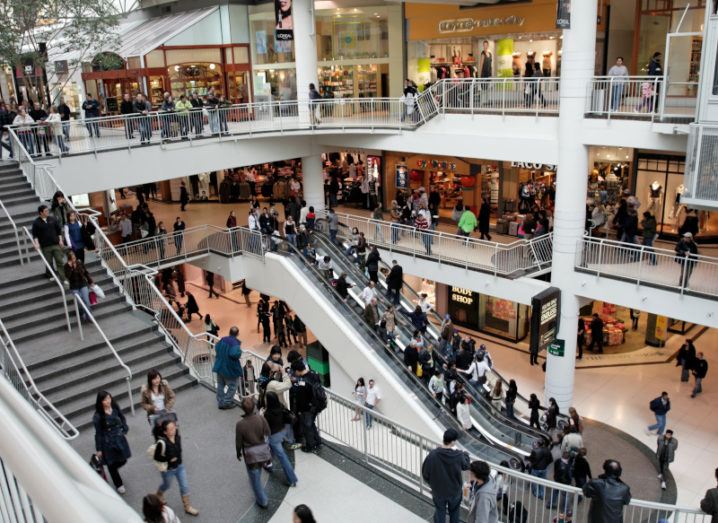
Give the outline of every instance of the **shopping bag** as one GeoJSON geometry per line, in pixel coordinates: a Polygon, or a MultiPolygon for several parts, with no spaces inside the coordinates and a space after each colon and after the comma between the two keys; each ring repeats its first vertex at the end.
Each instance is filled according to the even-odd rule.
{"type": "Polygon", "coordinates": [[[93,284],[90,288],[90,290],[94,293],[95,293],[97,299],[103,299],[105,298],[105,294],[103,290],[97,284],[93,284]]]}

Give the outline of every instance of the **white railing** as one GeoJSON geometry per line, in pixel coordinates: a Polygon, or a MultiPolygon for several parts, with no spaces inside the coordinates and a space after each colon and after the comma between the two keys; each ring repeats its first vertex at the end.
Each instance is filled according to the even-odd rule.
{"type": "Polygon", "coordinates": [[[575,261],[575,268],[580,271],[592,273],[599,277],[606,277],[633,282],[637,284],[658,287],[676,292],[713,297],[718,296],[718,258],[699,255],[692,255],[688,258],[677,255],[675,251],[585,236],[579,243],[575,261]]]}
{"type": "Polygon", "coordinates": [[[0,201],[0,207],[7,218],[9,223],[13,230],[15,237],[19,259],[21,264],[25,264],[25,258],[21,247],[20,236],[17,226],[11,215],[1,200],[0,201]]]}
{"type": "MultiPolygon", "coordinates": [[[[420,230],[415,227],[398,223],[371,219],[337,212],[340,224],[351,230],[356,227],[358,231],[363,233],[368,243],[391,252],[405,253],[415,256],[427,256],[441,264],[445,263],[509,278],[517,277],[551,267],[552,235],[548,234],[529,240],[519,240],[505,244],[431,230],[420,230]]],[[[327,232],[326,218],[329,213],[325,212],[321,214],[324,219],[320,226],[327,232]]]]}
{"type": "Polygon", "coordinates": [[[718,205],[718,170],[716,166],[718,162],[718,126],[707,124],[691,124],[687,153],[684,181],[685,190],[681,196],[680,203],[699,208],[714,210],[718,205]]]}
{"type": "Polygon", "coordinates": [[[71,325],[69,311],[65,289],[62,282],[59,279],[55,271],[43,255],[39,247],[35,243],[32,236],[26,227],[22,227],[25,234],[25,248],[26,256],[29,260],[30,244],[35,250],[46,269],[46,272],[50,274],[50,278],[54,281],[59,288],[62,298],[66,322],[68,332],[72,330],[71,325]]]}
{"type": "Polygon", "coordinates": [[[484,78],[446,79],[432,85],[430,89],[442,113],[536,115],[534,116],[557,115],[559,111],[559,90],[560,78],[554,77],[539,78],[484,78]]]}
{"type": "Polygon", "coordinates": [[[587,105],[585,111],[589,115],[604,117],[609,119],[615,116],[634,119],[662,120],[668,118],[694,119],[697,96],[697,82],[684,85],[670,82],[666,85],[664,76],[641,76],[623,77],[601,76],[592,79],[588,87],[587,105]]]}
{"type": "Polygon", "coordinates": [[[2,321],[0,321],[0,340],[3,350],[0,356],[0,364],[4,376],[27,401],[34,406],[36,410],[66,440],[72,440],[78,436],[79,432],[39,390],[2,321]]]}
{"type": "Polygon", "coordinates": [[[0,435],[0,519],[4,522],[33,523],[95,523],[100,521],[110,523],[138,523],[142,521],[137,512],[124,502],[102,478],[92,470],[77,452],[69,446],[56,431],[47,430],[45,419],[7,381],[0,379],[0,415],[3,425],[0,435]]]}

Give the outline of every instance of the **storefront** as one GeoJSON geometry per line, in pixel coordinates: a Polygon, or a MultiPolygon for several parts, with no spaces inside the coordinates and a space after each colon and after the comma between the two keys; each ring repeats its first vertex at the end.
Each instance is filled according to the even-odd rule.
{"type": "Polygon", "coordinates": [[[471,330],[484,333],[513,342],[518,342],[525,339],[529,334],[530,330],[529,325],[531,307],[524,305],[487,295],[474,292],[468,289],[436,283],[436,302],[437,311],[442,315],[448,313],[451,317],[455,325],[471,330]]]}
{"type": "MultiPolygon", "coordinates": [[[[339,8],[315,11],[319,90],[325,98],[397,97],[401,94],[403,81],[400,74],[394,73],[402,70],[402,15],[400,6],[369,6],[358,8],[339,8]]],[[[294,48],[292,40],[279,40],[275,38],[275,23],[271,3],[250,8],[250,27],[254,85],[254,91],[256,99],[297,99],[297,94],[294,48]]]]}
{"type": "Polygon", "coordinates": [[[555,26],[556,0],[534,0],[526,2],[477,7],[468,7],[425,4],[407,4],[405,9],[408,22],[408,38],[407,63],[408,76],[421,86],[444,78],[467,77],[523,77],[527,61],[538,63],[545,77],[558,76],[560,71],[561,33],[555,26]]]}
{"type": "Polygon", "coordinates": [[[339,191],[337,195],[337,203],[373,210],[382,199],[383,190],[383,171],[384,159],[381,152],[366,150],[353,150],[349,151],[341,151],[322,154],[323,170],[325,189],[325,193],[329,193],[331,179],[336,177],[339,182],[339,191]]]}

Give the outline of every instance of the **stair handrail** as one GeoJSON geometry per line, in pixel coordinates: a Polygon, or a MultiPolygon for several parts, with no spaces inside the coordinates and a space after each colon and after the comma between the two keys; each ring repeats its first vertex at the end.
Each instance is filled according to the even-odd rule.
{"type": "Polygon", "coordinates": [[[1,199],[0,200],[0,207],[9,220],[9,222],[13,229],[16,241],[18,253],[21,264],[25,263],[23,252],[21,247],[20,236],[17,225],[1,199]]]}
{"type": "Polygon", "coordinates": [[[27,227],[23,227],[26,236],[25,241],[26,253],[29,260],[29,248],[27,244],[28,240],[39,256],[40,259],[45,266],[50,275],[52,280],[56,283],[60,290],[62,297],[67,329],[70,333],[72,331],[66,294],[64,286],[51,266],[45,258],[37,245],[36,245],[34,240],[27,227]]]}
{"type": "Polygon", "coordinates": [[[81,318],[81,310],[84,314],[94,326],[104,342],[121,368],[124,370],[127,375],[125,379],[127,384],[129,401],[132,415],[136,413],[133,398],[132,387],[131,382],[133,378],[133,374],[130,368],[124,362],[94,317],[90,310],[81,298],[76,293],[71,293],[75,303],[75,312],[77,316],[78,326],[81,340],[84,340],[84,333],[81,318]]]}
{"type": "Polygon", "coordinates": [[[73,440],[79,436],[79,431],[40,391],[26,366],[2,320],[0,320],[0,331],[4,357],[2,369],[6,377],[26,400],[34,405],[36,410],[50,423],[65,440],[73,440]],[[7,363],[8,359],[18,379],[13,381],[8,374],[7,363]]]}

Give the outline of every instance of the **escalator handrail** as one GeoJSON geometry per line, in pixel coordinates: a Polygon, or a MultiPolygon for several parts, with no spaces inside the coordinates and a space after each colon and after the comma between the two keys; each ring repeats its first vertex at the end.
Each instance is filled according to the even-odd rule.
{"type": "MultiPolygon", "coordinates": [[[[493,405],[485,396],[485,389],[479,390],[460,372],[457,379],[464,384],[465,389],[475,401],[472,407],[483,412],[483,417],[489,417],[488,422],[504,426],[511,430],[522,434],[530,439],[550,441],[550,436],[541,430],[537,430],[516,419],[511,419],[493,405]]],[[[360,273],[351,261],[343,253],[339,253],[339,258],[336,262],[341,264],[345,272],[352,274],[355,278],[360,273]]],[[[427,338],[427,343],[432,344],[434,360],[441,365],[448,365],[447,360],[433,340],[427,338]]],[[[415,329],[405,314],[398,313],[396,322],[409,330],[410,333],[415,329]]],[[[319,236],[321,242],[330,253],[334,254],[338,251],[341,251],[341,247],[333,246],[327,237],[319,236]]],[[[381,293],[377,293],[379,301],[386,306],[388,299],[381,293]]],[[[362,273],[361,279],[366,279],[362,273]]],[[[362,280],[362,284],[367,283],[362,280]]],[[[337,258],[336,254],[333,258],[337,258]]]]}
{"type": "MultiPolygon", "coordinates": [[[[486,388],[479,390],[459,372],[459,379],[463,382],[466,389],[470,392],[473,397],[478,397],[478,401],[490,412],[493,418],[498,418],[499,422],[532,437],[546,441],[550,441],[550,436],[544,431],[535,429],[519,419],[512,419],[506,416],[503,411],[495,407],[494,404],[485,397],[486,388]]],[[[441,363],[447,364],[447,360],[438,348],[435,341],[425,335],[426,343],[431,343],[434,349],[434,358],[441,360],[441,363]]],[[[403,324],[408,324],[409,328],[413,331],[413,327],[406,316],[397,311],[397,324],[400,317],[403,324]]],[[[350,259],[348,262],[344,253],[340,253],[342,260],[346,262],[344,266],[351,266],[352,273],[356,273],[350,259]]],[[[331,241],[326,236],[322,235],[317,237],[319,237],[323,245],[331,245],[331,241]]],[[[492,366],[491,371],[508,386],[508,381],[496,371],[492,366]]],[[[517,394],[517,399],[522,399],[528,406],[528,400],[519,394],[517,394]]],[[[405,287],[418,296],[411,286],[404,284],[405,287]]],[[[377,293],[385,302],[386,298],[380,293],[377,293]]],[[[437,311],[431,310],[434,315],[438,317],[437,311]]],[[[341,251],[341,247],[337,247],[337,251],[341,251]]],[[[387,265],[385,262],[381,261],[385,266],[387,265]]],[[[346,226],[342,224],[339,226],[346,226]]]]}
{"type": "MultiPolygon", "coordinates": [[[[440,412],[450,419],[452,424],[462,432],[460,424],[448,407],[434,397],[424,384],[412,373],[407,371],[402,360],[391,350],[387,346],[373,329],[367,328],[366,330],[382,349],[384,354],[388,354],[409,378],[412,382],[423,394],[427,398],[438,407],[440,412]]],[[[523,456],[514,451],[498,445],[491,442],[484,437],[480,439],[473,435],[466,433],[472,436],[477,444],[493,449],[494,451],[502,453],[522,462],[523,456]]],[[[283,245],[301,260],[304,262],[304,266],[308,268],[316,276],[318,281],[324,283],[326,279],[313,264],[309,262],[302,252],[289,242],[281,241],[283,245]]],[[[345,308],[359,324],[366,325],[364,321],[354,309],[341,297],[336,289],[330,285],[323,285],[335,298],[339,303],[344,304],[345,308]]]]}

